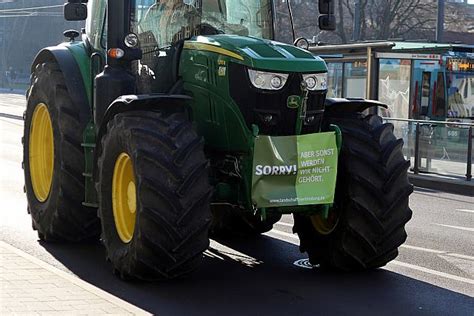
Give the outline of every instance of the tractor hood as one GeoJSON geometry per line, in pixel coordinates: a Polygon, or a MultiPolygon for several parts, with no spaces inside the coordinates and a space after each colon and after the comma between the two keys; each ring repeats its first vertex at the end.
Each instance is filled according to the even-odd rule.
{"type": "Polygon", "coordinates": [[[252,37],[248,37],[233,35],[226,35],[203,36],[197,36],[185,42],[184,48],[208,51],[227,56],[232,57],[235,62],[243,64],[251,68],[270,71],[311,73],[318,72],[326,72],[327,68],[325,62],[320,58],[307,51],[288,44],[252,37]]]}

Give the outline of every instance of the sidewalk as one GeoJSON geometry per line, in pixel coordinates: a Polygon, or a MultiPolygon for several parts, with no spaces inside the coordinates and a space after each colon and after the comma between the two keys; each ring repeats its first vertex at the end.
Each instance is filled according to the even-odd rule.
{"type": "Polygon", "coordinates": [[[0,240],[0,315],[134,315],[151,315],[151,314],[100,289],[76,277],[58,269],[0,240]]]}

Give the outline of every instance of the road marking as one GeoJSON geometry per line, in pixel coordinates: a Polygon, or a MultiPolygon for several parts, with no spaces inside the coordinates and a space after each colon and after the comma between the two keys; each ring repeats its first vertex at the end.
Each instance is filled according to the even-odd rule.
{"type": "Polygon", "coordinates": [[[296,235],[281,231],[274,229],[268,232],[269,233],[273,233],[277,235],[283,236],[284,237],[288,237],[299,241],[298,235],[297,237],[296,235]]]}
{"type": "Polygon", "coordinates": [[[474,213],[474,210],[464,209],[456,209],[456,211],[468,213],[474,213]]]}
{"type": "Polygon", "coordinates": [[[406,245],[404,244],[399,247],[415,250],[432,253],[441,254],[445,254],[448,252],[444,251],[437,250],[426,248],[421,247],[406,245]]]}
{"type": "Polygon", "coordinates": [[[453,280],[462,282],[474,285],[474,280],[472,279],[461,277],[454,275],[422,267],[415,265],[402,262],[395,260],[388,263],[387,266],[394,265],[395,265],[411,269],[438,276],[453,280]]]}
{"type": "Polygon", "coordinates": [[[446,254],[453,257],[455,257],[465,259],[471,260],[474,261],[474,257],[472,256],[465,255],[461,254],[451,253],[446,254]]]}
{"type": "Polygon", "coordinates": [[[474,277],[474,264],[472,260],[468,260],[450,256],[446,255],[439,255],[439,257],[446,261],[457,268],[458,269],[466,274],[470,277],[474,277]]]}
{"type": "Polygon", "coordinates": [[[464,255],[462,254],[452,253],[445,251],[438,250],[420,247],[407,245],[404,244],[399,247],[403,248],[415,250],[432,253],[437,254],[448,255],[446,256],[456,257],[464,259],[473,260],[474,262],[474,257],[472,256],[464,255]]]}
{"type": "MultiPolygon", "coordinates": [[[[420,251],[432,253],[437,254],[441,254],[465,259],[472,260],[474,261],[474,257],[473,256],[463,255],[464,254],[451,253],[446,251],[438,250],[427,248],[403,244],[399,247],[403,248],[420,251]]],[[[296,235],[274,229],[273,229],[266,234],[271,233],[284,237],[288,237],[295,240],[299,241],[299,237],[296,235]]]]}
{"type": "Polygon", "coordinates": [[[293,224],[289,223],[282,222],[278,222],[274,224],[279,225],[290,227],[293,227],[293,224]]]}
{"type": "MultiPolygon", "coordinates": [[[[415,265],[394,260],[390,262],[389,261],[388,265],[392,264],[419,271],[438,276],[470,284],[474,284],[474,280],[442,272],[430,269],[415,265]]],[[[402,245],[401,247],[417,250],[435,253],[438,254],[442,254],[446,256],[456,257],[470,260],[474,260],[474,257],[452,253],[445,252],[437,250],[419,247],[406,245],[402,245]]],[[[271,237],[278,238],[277,236],[290,237],[291,239],[298,240],[298,237],[295,235],[273,229],[265,234],[271,237]]],[[[284,240],[295,245],[300,245],[296,241],[290,240],[284,240]]]]}
{"type": "Polygon", "coordinates": [[[445,224],[431,223],[434,225],[445,227],[461,230],[467,231],[474,232],[474,228],[458,226],[446,225],[445,224]]]}

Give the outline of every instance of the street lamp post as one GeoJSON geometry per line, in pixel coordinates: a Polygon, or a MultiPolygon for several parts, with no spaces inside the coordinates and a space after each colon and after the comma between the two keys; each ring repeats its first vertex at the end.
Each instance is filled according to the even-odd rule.
{"type": "Polygon", "coordinates": [[[445,1],[443,0],[438,0],[438,9],[436,34],[436,41],[439,43],[443,41],[444,25],[445,1]]]}
{"type": "Polygon", "coordinates": [[[356,42],[360,40],[361,20],[361,14],[360,10],[361,10],[360,0],[356,0],[355,3],[354,19],[353,34],[352,40],[356,42]]]}

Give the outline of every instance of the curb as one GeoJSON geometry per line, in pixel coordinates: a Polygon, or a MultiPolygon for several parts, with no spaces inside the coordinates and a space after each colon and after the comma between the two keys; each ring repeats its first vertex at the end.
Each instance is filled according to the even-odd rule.
{"type": "Polygon", "coordinates": [[[152,315],[152,314],[121,299],[82,280],[75,276],[69,274],[53,266],[26,253],[21,250],[14,247],[8,244],[3,241],[0,241],[0,247],[7,249],[11,251],[29,261],[51,272],[81,288],[113,304],[135,315],[152,315]]]}
{"type": "Polygon", "coordinates": [[[440,177],[417,175],[413,174],[409,174],[409,180],[412,185],[419,187],[426,188],[440,191],[450,193],[468,196],[474,196],[474,181],[459,180],[442,178],[440,177]]]}

